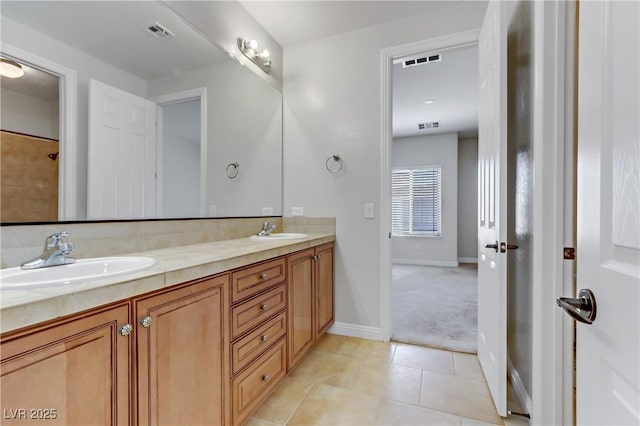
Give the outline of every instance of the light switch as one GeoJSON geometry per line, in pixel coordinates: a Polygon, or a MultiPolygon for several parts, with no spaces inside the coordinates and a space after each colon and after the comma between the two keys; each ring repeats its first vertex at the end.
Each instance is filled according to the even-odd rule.
{"type": "Polygon", "coordinates": [[[263,207],[262,210],[262,215],[265,216],[272,216],[274,211],[273,208],[274,207],[263,207]]]}
{"type": "Polygon", "coordinates": [[[364,206],[364,218],[367,219],[372,219],[375,217],[374,212],[374,204],[372,203],[365,203],[364,206]]]}
{"type": "Polygon", "coordinates": [[[209,215],[212,217],[216,216],[217,210],[216,205],[210,205],[209,208],[209,215]]]}
{"type": "Polygon", "coordinates": [[[304,216],[304,208],[302,207],[292,207],[291,212],[292,216],[304,216]]]}

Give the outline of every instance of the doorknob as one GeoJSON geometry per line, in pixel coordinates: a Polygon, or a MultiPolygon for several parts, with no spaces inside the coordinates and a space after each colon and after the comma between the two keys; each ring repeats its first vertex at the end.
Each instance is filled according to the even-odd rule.
{"type": "Polygon", "coordinates": [[[561,307],[572,317],[576,320],[588,324],[592,324],[596,317],[596,301],[595,296],[591,290],[587,289],[581,289],[577,298],[569,298],[561,297],[557,298],[557,304],[561,307]]]}
{"type": "Polygon", "coordinates": [[[497,241],[493,244],[485,244],[485,248],[490,248],[495,250],[495,252],[498,252],[499,248],[498,241],[497,241]]]}

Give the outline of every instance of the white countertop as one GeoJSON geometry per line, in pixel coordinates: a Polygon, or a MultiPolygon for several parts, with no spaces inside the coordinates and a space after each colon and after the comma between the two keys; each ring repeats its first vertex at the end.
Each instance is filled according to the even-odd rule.
{"type": "Polygon", "coordinates": [[[157,263],[148,269],[130,274],[97,280],[87,283],[79,283],[50,287],[43,287],[26,290],[0,290],[0,334],[20,328],[72,314],[174,285],[216,274],[326,243],[335,241],[335,234],[308,234],[307,238],[291,240],[260,240],[245,238],[190,245],[143,252],[122,254],[122,255],[143,256],[154,258],[157,263]]]}

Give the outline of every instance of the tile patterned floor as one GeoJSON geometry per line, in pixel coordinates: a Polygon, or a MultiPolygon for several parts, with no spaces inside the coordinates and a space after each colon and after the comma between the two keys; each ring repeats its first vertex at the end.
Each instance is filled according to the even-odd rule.
{"type": "MultiPolygon", "coordinates": [[[[245,424],[251,426],[296,425],[452,425],[463,426],[504,425],[503,419],[496,413],[476,356],[391,342],[385,343],[327,334],[292,373],[282,381],[270,396],[245,424]]],[[[527,425],[522,421],[506,421],[510,425],[527,425]]]]}

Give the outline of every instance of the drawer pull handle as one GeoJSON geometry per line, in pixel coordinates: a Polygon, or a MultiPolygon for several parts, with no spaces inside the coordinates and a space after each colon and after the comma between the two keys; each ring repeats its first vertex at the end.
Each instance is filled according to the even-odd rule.
{"type": "Polygon", "coordinates": [[[150,316],[146,316],[140,320],[140,324],[145,328],[149,328],[152,324],[153,321],[151,317],[150,316]]]}
{"type": "Polygon", "coordinates": [[[262,381],[266,383],[267,382],[270,380],[270,376],[266,374],[262,376],[262,381]]]}
{"type": "Polygon", "coordinates": [[[267,305],[268,304],[264,303],[260,305],[260,309],[263,311],[266,311],[267,309],[267,305]]]}
{"type": "Polygon", "coordinates": [[[259,276],[260,280],[264,281],[267,278],[267,274],[263,272],[262,274],[261,272],[259,276]]]}
{"type": "Polygon", "coordinates": [[[126,324],[122,326],[121,326],[119,330],[119,333],[123,336],[129,336],[133,330],[133,326],[130,324],[126,324]]]}
{"type": "Polygon", "coordinates": [[[261,341],[264,342],[266,342],[268,339],[268,335],[264,334],[261,337],[261,341]]]}

